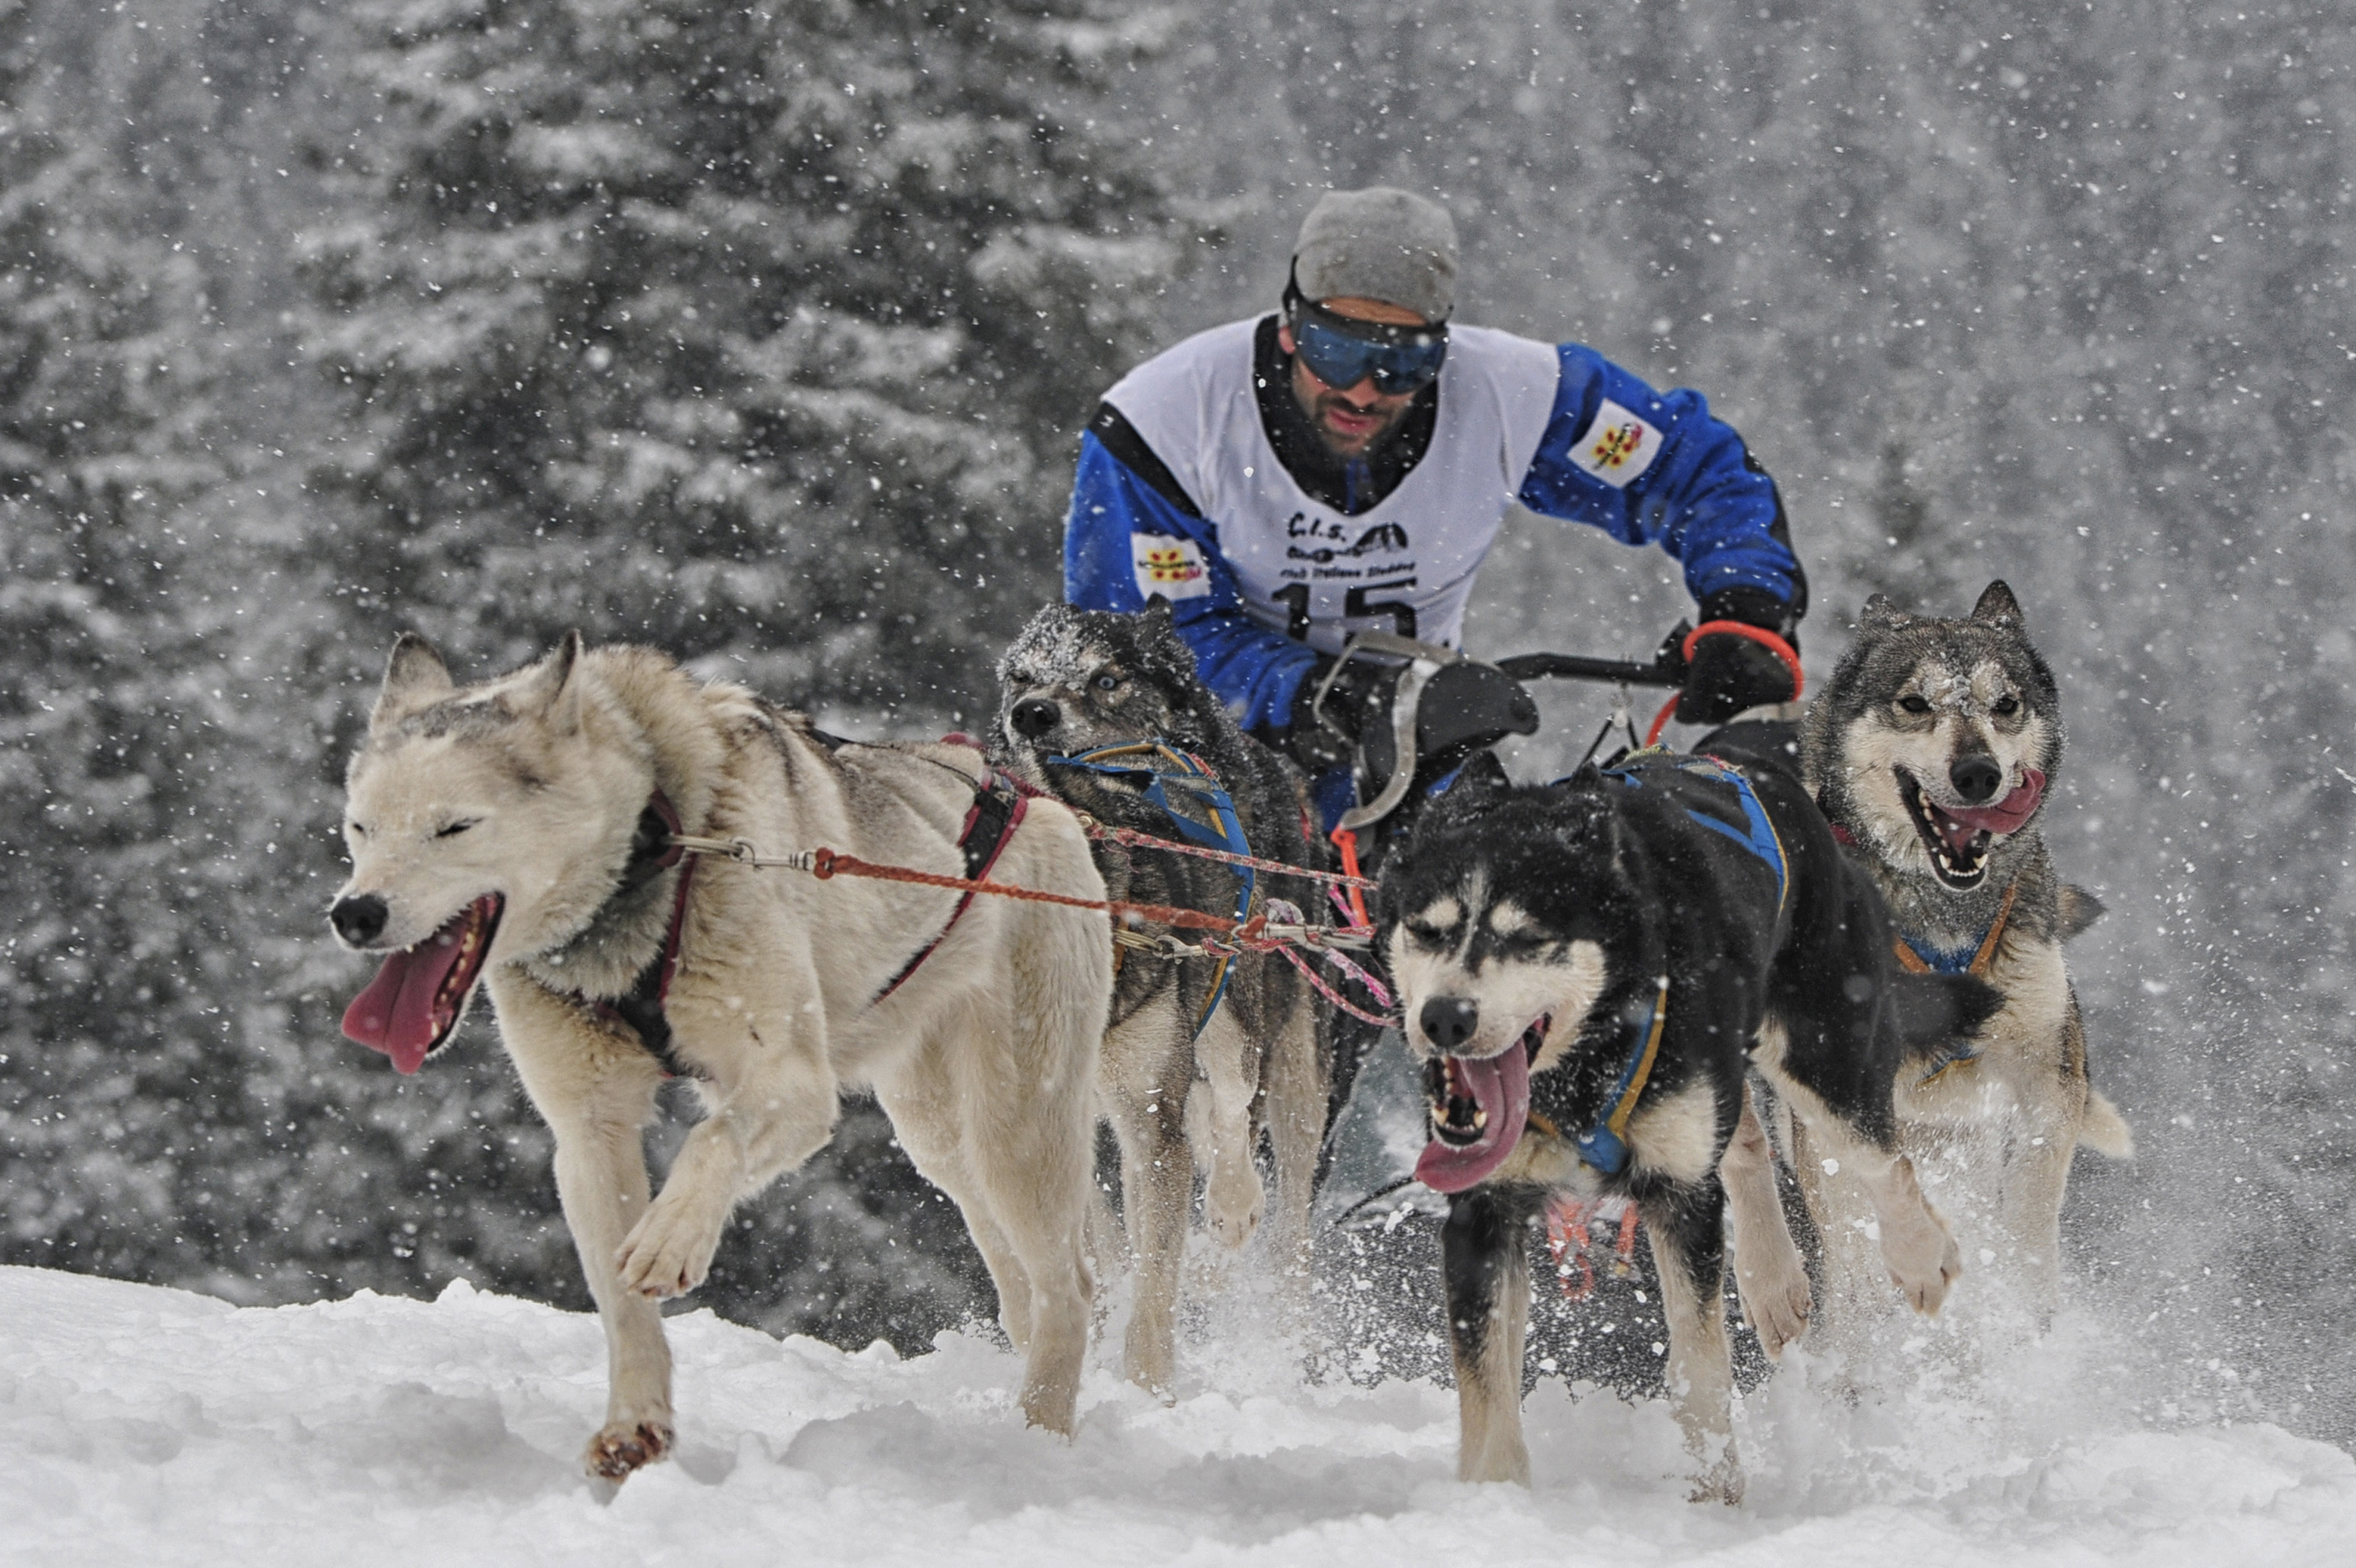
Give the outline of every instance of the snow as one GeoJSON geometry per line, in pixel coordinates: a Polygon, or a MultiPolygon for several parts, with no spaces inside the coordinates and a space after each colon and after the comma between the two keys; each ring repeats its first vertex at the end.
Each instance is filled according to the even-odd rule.
{"type": "Polygon", "coordinates": [[[1187,1389],[1166,1407],[1092,1365],[1071,1443],[1019,1425],[1016,1359],[981,1331],[942,1334],[931,1353],[903,1360],[881,1345],[851,1354],[804,1337],[779,1340],[699,1310],[670,1318],[682,1438],[678,1457],[613,1488],[583,1478],[574,1457],[604,1408],[604,1350],[595,1320],[452,1282],[434,1302],[371,1295],[276,1308],[238,1308],[198,1294],[15,1267],[0,1281],[0,1563],[402,1564],[668,1563],[1427,1564],[2346,1564],[2356,1549],[2356,1460],[2265,1424],[2156,1429],[2136,1423],[2106,1376],[2103,1331],[2077,1317],[1976,1373],[1933,1354],[1899,1400],[1826,1392],[1803,1359],[1745,1399],[1738,1424],[1752,1480],[1736,1508],[1686,1502],[1676,1431],[1665,1409],[1542,1382],[1527,1402],[1535,1487],[1472,1487],[1453,1481],[1454,1396],[1428,1380],[1309,1386],[1281,1356],[1194,1345],[1187,1389]]]}

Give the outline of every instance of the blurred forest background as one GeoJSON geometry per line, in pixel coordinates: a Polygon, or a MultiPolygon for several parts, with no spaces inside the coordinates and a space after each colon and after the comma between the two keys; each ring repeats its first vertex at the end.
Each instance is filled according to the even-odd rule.
{"type": "MultiPolygon", "coordinates": [[[[2137,1128],[2136,1165],[2081,1161],[2071,1221],[2076,1274],[2151,1365],[2157,1417],[2259,1414],[2345,1443],[2356,1438],[2349,938],[2351,815],[2351,249],[2356,36],[2337,6],[1516,0],[1459,6],[1098,0],[0,0],[0,1260],[186,1285],[250,1303],[476,1283],[585,1305],[536,1125],[480,1016],[457,1051],[402,1080],[335,1026],[368,967],[327,940],[341,769],[396,631],[418,627],[477,676],[529,659],[565,628],[652,641],[867,737],[938,731],[984,704],[991,659],[1058,580],[1061,510],[1079,423],[1123,366],[1190,330],[1274,305],[1298,220],[1322,189],[1387,180],[1445,199],[1467,242],[1462,318],[1594,346],[1657,382],[1701,388],[1780,479],[1816,594],[1804,650],[1825,669],[1868,591],[1954,615],[1990,576],[2009,579],[2063,681],[2072,746],[2048,830],[2062,866],[2114,910],[2072,952],[2098,1077],[2137,1128]]],[[[952,1214],[914,1181],[873,1112],[854,1111],[835,1147],[744,1212],[701,1302],[767,1327],[916,1348],[987,1300],[952,1214]]],[[[1671,564],[1527,518],[1511,523],[1474,615],[1474,650],[1642,652],[1684,608],[1671,564]]],[[[1603,700],[1557,691],[1532,770],[1585,744],[1603,700]]]]}

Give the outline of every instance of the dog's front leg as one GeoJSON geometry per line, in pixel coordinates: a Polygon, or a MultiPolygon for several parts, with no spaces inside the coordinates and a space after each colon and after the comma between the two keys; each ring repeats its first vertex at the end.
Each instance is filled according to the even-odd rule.
{"type": "MultiPolygon", "coordinates": [[[[839,1112],[839,1089],[826,1053],[824,1026],[815,1008],[803,1016],[780,1007],[765,1013],[759,1026],[735,1025],[736,1037],[723,1051],[698,1051],[704,1059],[733,1061],[738,1069],[710,1114],[686,1137],[658,1197],[618,1247],[615,1263],[625,1287],[655,1299],[694,1290],[704,1280],[734,1202],[803,1161],[830,1140],[839,1112]]],[[[814,983],[803,993],[819,994],[814,983]]],[[[682,1010],[674,1008],[675,1027],[682,1010]]]]}
{"type": "Polygon", "coordinates": [[[1805,1330],[1814,1302],[1804,1260],[1786,1222],[1773,1173],[1772,1150],[1747,1083],[1740,1117],[1720,1161],[1719,1173],[1734,1232],[1734,1265],[1741,1306],[1765,1353],[1773,1360],[1805,1330]]]}
{"type": "MultiPolygon", "coordinates": [[[[1201,1120],[1189,1114],[1189,1133],[1197,1163],[1209,1156],[1205,1202],[1205,1223],[1214,1236],[1230,1250],[1243,1246],[1256,1230],[1264,1214],[1266,1193],[1254,1159],[1253,1102],[1259,1090],[1261,1047],[1245,1032],[1232,1006],[1222,1006],[1194,1039],[1195,1058],[1204,1079],[1198,1090],[1207,1100],[1201,1120]]],[[[1263,955],[1249,955],[1253,961],[1260,961],[1263,955]]]]}
{"type": "Polygon", "coordinates": [[[490,983],[505,1044],[527,1090],[555,1138],[554,1170],[563,1213],[605,1332],[608,1349],[609,1393],[605,1422],[584,1453],[584,1466],[594,1476],[616,1480],[666,1455],[674,1441],[670,1361],[657,1305],[623,1285],[614,1262],[620,1241],[648,1203],[649,1180],[641,1145],[642,1129],[651,1118],[660,1075],[648,1054],[581,1014],[577,1006],[514,974],[497,971],[490,983]]]}
{"type": "Polygon", "coordinates": [[[1454,1197],[1443,1230],[1443,1264],[1448,1325],[1460,1398],[1460,1480],[1528,1484],[1529,1462],[1521,1423],[1521,1381],[1529,1294],[1527,1216],[1525,1207],[1483,1186],[1454,1197]]]}
{"type": "Polygon", "coordinates": [[[1730,1426],[1731,1366],[1723,1305],[1723,1198],[1714,1182],[1700,1189],[1689,1188],[1639,1206],[1650,1238],[1660,1284],[1669,1347],[1667,1381],[1677,1421],[1699,1471],[1692,1500],[1740,1501],[1744,1481],[1733,1445],[1730,1426]]]}

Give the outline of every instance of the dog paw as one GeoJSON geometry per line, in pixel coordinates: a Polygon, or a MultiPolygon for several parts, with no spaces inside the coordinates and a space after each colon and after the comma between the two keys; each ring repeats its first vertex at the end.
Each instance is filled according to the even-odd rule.
{"type": "Polygon", "coordinates": [[[1717,1462],[1697,1475],[1687,1499],[1694,1504],[1716,1503],[1727,1506],[1738,1505],[1741,1501],[1745,1487],[1744,1472],[1732,1453],[1729,1452],[1717,1462]]]}
{"type": "Polygon", "coordinates": [[[695,1289],[705,1279],[720,1240],[721,1227],[688,1211],[685,1205],[667,1204],[659,1198],[623,1240],[615,1261],[623,1288],[656,1299],[677,1296],[695,1289]]]}
{"type": "Polygon", "coordinates": [[[1912,1268],[1903,1266],[1901,1259],[1886,1247],[1884,1255],[1890,1265],[1892,1279],[1913,1310],[1924,1316],[1937,1316],[1952,1283],[1963,1274],[1963,1262],[1959,1245],[1938,1215],[1925,1207],[1926,1228],[1918,1246],[1907,1250],[1915,1255],[1912,1268]]]}
{"type": "Polygon", "coordinates": [[[667,1458],[674,1441],[673,1430],[667,1424],[652,1422],[617,1423],[605,1427],[592,1439],[584,1455],[584,1470],[592,1477],[619,1482],[637,1469],[667,1458]]]}
{"type": "Polygon", "coordinates": [[[1205,1224],[1215,1238],[1230,1250],[1242,1247],[1254,1233],[1265,1214],[1266,1190],[1256,1170],[1247,1161],[1221,1162],[1206,1187],[1205,1197],[1205,1224]]]}
{"type": "Polygon", "coordinates": [[[1764,1353],[1772,1359],[1779,1359],[1783,1350],[1804,1336],[1815,1306],[1808,1277],[1794,1253],[1789,1271],[1761,1271],[1761,1278],[1750,1277],[1737,1265],[1738,1294],[1744,1318],[1751,1325],[1764,1353]]]}

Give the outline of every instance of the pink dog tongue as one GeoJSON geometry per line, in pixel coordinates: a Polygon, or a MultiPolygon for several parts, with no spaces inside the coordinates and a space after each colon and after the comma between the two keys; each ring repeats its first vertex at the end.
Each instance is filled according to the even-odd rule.
{"type": "Polygon", "coordinates": [[[471,910],[414,947],[389,954],[373,981],[349,1004],[341,1022],[342,1032],[356,1042],[387,1054],[397,1071],[406,1076],[416,1073],[438,1035],[434,1004],[441,987],[466,951],[459,939],[471,910]]]}
{"type": "Polygon", "coordinates": [[[1418,1180],[1437,1191],[1454,1194],[1478,1184],[1505,1160],[1516,1144],[1529,1114],[1528,1053],[1518,1040],[1497,1057],[1475,1059],[1457,1058],[1457,1065],[1486,1118],[1480,1139],[1471,1144],[1457,1146],[1435,1137],[1419,1157],[1414,1173],[1418,1180]]]}
{"type": "Polygon", "coordinates": [[[2023,782],[2002,800],[1987,807],[1959,809],[1940,808],[1945,815],[1974,829],[2002,836],[2016,831],[2034,813],[2040,800],[2046,776],[2035,769],[2023,768],[2023,782]]]}

